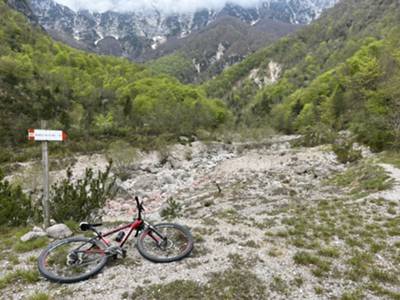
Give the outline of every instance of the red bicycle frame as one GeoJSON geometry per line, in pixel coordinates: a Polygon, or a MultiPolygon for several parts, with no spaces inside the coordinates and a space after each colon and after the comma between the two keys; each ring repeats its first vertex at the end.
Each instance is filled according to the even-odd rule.
{"type": "Polygon", "coordinates": [[[123,247],[123,246],[126,242],[134,230],[140,230],[144,225],[144,221],[141,219],[136,219],[134,222],[127,224],[105,233],[105,234],[100,233],[98,236],[107,246],[110,246],[111,244],[105,237],[109,236],[117,232],[130,228],[128,232],[124,237],[121,242],[120,241],[119,247],[123,247]]]}

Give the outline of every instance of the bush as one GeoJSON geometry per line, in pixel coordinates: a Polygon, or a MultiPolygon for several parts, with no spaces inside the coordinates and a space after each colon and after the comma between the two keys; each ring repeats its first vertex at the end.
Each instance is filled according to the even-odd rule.
{"type": "Polygon", "coordinates": [[[316,125],[318,126],[309,126],[300,132],[304,135],[303,140],[303,142],[304,146],[308,147],[312,147],[324,144],[332,143],[335,140],[336,134],[333,130],[321,124],[316,125]]]}
{"type": "Polygon", "coordinates": [[[353,142],[349,141],[336,141],[333,145],[333,150],[337,157],[338,161],[344,164],[350,162],[354,162],[362,158],[361,150],[355,150],[353,146],[353,142]]]}
{"type": "Polygon", "coordinates": [[[31,201],[29,197],[24,193],[19,185],[15,186],[10,185],[8,181],[4,180],[4,175],[0,169],[0,226],[13,226],[26,225],[28,219],[32,216],[32,212],[31,201]]]}
{"type": "Polygon", "coordinates": [[[110,172],[112,164],[110,163],[104,172],[99,171],[96,177],[91,168],[86,169],[84,178],[80,179],[75,182],[72,182],[72,173],[69,167],[67,171],[67,178],[60,182],[52,186],[52,195],[50,205],[51,217],[58,222],[64,222],[68,220],[79,221],[90,218],[95,212],[103,207],[106,200],[115,195],[115,185],[116,177],[110,178],[110,172]]]}
{"type": "Polygon", "coordinates": [[[167,204],[165,208],[162,209],[160,214],[163,219],[169,220],[182,216],[181,211],[182,213],[182,205],[172,198],[168,198],[166,205],[167,204]]]}

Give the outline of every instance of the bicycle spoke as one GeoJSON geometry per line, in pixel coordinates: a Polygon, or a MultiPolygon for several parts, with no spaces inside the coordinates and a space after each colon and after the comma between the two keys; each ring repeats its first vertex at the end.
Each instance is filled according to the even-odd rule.
{"type": "Polygon", "coordinates": [[[103,251],[98,251],[94,252],[93,250],[94,245],[90,243],[81,244],[83,242],[77,242],[75,243],[68,243],[59,245],[49,253],[45,260],[48,270],[58,276],[65,277],[72,277],[74,276],[88,273],[103,259],[104,253],[103,251]]]}
{"type": "Polygon", "coordinates": [[[158,233],[166,239],[164,240],[160,239],[157,234],[156,234],[151,231],[145,236],[143,240],[143,244],[146,249],[151,255],[159,257],[164,258],[174,257],[180,255],[188,246],[189,241],[183,232],[180,231],[173,227],[164,227],[162,228],[157,228],[158,233]]]}

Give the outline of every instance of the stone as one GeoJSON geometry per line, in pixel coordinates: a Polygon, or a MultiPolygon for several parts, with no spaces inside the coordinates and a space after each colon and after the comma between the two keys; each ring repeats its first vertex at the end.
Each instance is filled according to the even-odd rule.
{"type": "Polygon", "coordinates": [[[64,224],[56,224],[46,229],[47,235],[55,239],[60,239],[68,237],[72,235],[72,231],[64,224]]]}
{"type": "Polygon", "coordinates": [[[34,227],[33,230],[27,233],[20,238],[20,239],[22,242],[26,242],[31,240],[38,239],[36,238],[47,236],[47,233],[40,228],[36,227],[34,227]]]}

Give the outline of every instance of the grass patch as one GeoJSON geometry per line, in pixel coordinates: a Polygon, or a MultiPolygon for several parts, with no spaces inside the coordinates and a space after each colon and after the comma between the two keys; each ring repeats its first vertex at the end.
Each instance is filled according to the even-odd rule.
{"type": "Polygon", "coordinates": [[[49,243],[50,242],[48,238],[46,237],[39,237],[39,238],[25,242],[23,242],[19,240],[14,244],[13,249],[15,251],[19,253],[21,253],[28,252],[33,250],[42,248],[46,247],[49,243]]]}
{"type": "Polygon", "coordinates": [[[39,281],[39,275],[38,270],[35,269],[31,270],[18,270],[14,272],[6,274],[6,275],[1,278],[0,279],[0,290],[5,288],[9,286],[10,284],[14,284],[17,282],[24,283],[22,284],[27,284],[34,283],[39,281]]]}
{"type": "Polygon", "coordinates": [[[4,227],[6,228],[0,228],[0,251],[8,250],[13,247],[13,245],[19,241],[20,241],[20,237],[29,232],[31,228],[27,227],[17,228],[10,228],[4,227]]]}
{"type": "Polygon", "coordinates": [[[313,274],[317,277],[322,277],[326,275],[330,270],[330,262],[322,259],[319,257],[315,255],[308,252],[302,251],[300,251],[295,254],[293,258],[296,264],[307,266],[313,266],[312,271],[313,274]]]}
{"type": "Polygon", "coordinates": [[[219,243],[224,243],[222,244],[228,245],[236,243],[236,240],[230,237],[227,238],[222,236],[221,237],[217,237],[213,240],[219,243]]]}
{"type": "Polygon", "coordinates": [[[237,224],[240,219],[241,219],[239,213],[234,209],[226,209],[217,213],[217,217],[221,219],[223,219],[228,223],[233,225],[237,224]]]}
{"type": "Polygon", "coordinates": [[[48,294],[41,292],[37,292],[39,293],[36,293],[27,298],[29,300],[50,300],[52,299],[48,294]]]}
{"type": "Polygon", "coordinates": [[[203,284],[194,281],[186,280],[178,280],[165,284],[158,284],[145,287],[139,287],[132,293],[131,298],[139,300],[143,299],[171,299],[182,300],[193,299],[191,300],[202,299],[267,299],[266,288],[260,279],[254,274],[247,270],[238,270],[230,269],[223,272],[209,274],[210,279],[207,283],[203,284]]]}
{"type": "Polygon", "coordinates": [[[360,300],[364,299],[364,296],[361,290],[354,290],[356,291],[347,292],[343,293],[340,299],[341,300],[360,300]]]}
{"type": "Polygon", "coordinates": [[[393,186],[393,181],[390,176],[387,175],[383,168],[364,161],[350,168],[346,171],[337,175],[330,180],[330,183],[341,187],[345,187],[350,189],[350,193],[354,195],[360,195],[364,192],[372,193],[389,189],[393,186]]]}
{"type": "Polygon", "coordinates": [[[398,276],[387,270],[382,270],[375,268],[374,267],[371,271],[369,276],[372,281],[377,281],[383,283],[388,283],[395,284],[399,282],[398,276]]]}
{"type": "Polygon", "coordinates": [[[243,243],[240,243],[239,245],[244,247],[255,248],[260,248],[260,245],[255,242],[254,240],[250,240],[243,243]]]}
{"type": "Polygon", "coordinates": [[[400,300],[400,293],[395,291],[390,290],[375,283],[373,283],[369,285],[369,289],[379,296],[385,296],[389,299],[398,300],[400,300]]]}
{"type": "Polygon", "coordinates": [[[269,286],[271,290],[283,295],[288,295],[290,290],[288,283],[280,277],[278,276],[274,276],[269,286]]]}
{"type": "Polygon", "coordinates": [[[391,164],[398,168],[400,168],[400,152],[384,152],[380,154],[380,161],[387,164],[391,164]]]}
{"type": "Polygon", "coordinates": [[[347,264],[350,268],[347,275],[348,275],[350,279],[357,282],[361,280],[363,278],[368,275],[369,270],[370,270],[374,263],[374,259],[372,254],[362,251],[355,250],[353,253],[351,258],[347,260],[347,264]]]}
{"type": "Polygon", "coordinates": [[[319,255],[321,256],[333,258],[338,258],[340,255],[340,250],[336,247],[327,247],[320,249],[318,252],[319,255]]]}

